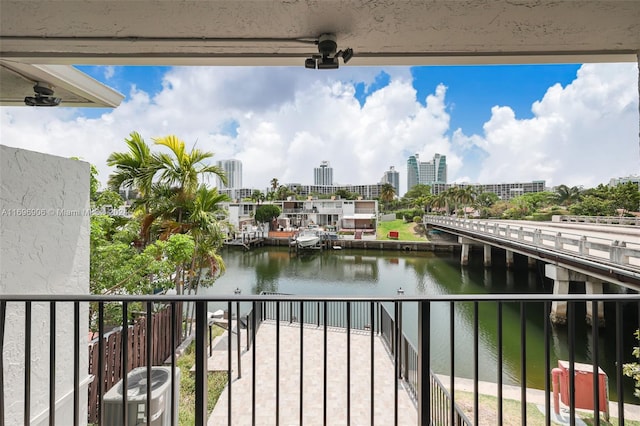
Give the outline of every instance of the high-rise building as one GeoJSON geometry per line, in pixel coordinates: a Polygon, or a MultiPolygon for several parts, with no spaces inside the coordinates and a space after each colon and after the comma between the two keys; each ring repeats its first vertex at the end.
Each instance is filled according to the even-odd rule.
{"type": "Polygon", "coordinates": [[[314,185],[325,186],[329,186],[333,185],[333,170],[330,165],[329,161],[322,161],[319,167],[314,168],[314,185]]]}
{"type": "Polygon", "coordinates": [[[420,174],[419,167],[419,155],[417,154],[414,156],[409,156],[407,163],[407,191],[409,190],[419,183],[420,179],[419,178],[420,174]]]}
{"type": "Polygon", "coordinates": [[[447,175],[446,156],[436,153],[434,156],[432,161],[426,162],[419,162],[419,155],[410,156],[407,162],[407,175],[408,191],[417,184],[429,185],[446,183],[447,179],[447,175]]]}
{"type": "Polygon", "coordinates": [[[218,189],[231,189],[242,188],[242,162],[234,159],[225,160],[217,161],[216,165],[222,169],[226,175],[227,179],[227,184],[225,185],[218,177],[218,183],[217,185],[218,189]]]}
{"type": "Polygon", "coordinates": [[[382,184],[391,184],[394,188],[396,196],[400,196],[399,179],[399,173],[396,171],[394,166],[390,166],[389,170],[384,172],[381,181],[382,184]]]}

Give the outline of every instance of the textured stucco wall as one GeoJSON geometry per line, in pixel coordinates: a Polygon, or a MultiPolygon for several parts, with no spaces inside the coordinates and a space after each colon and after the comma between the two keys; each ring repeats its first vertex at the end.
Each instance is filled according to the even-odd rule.
{"type": "MultiPolygon", "coordinates": [[[[0,145],[0,294],[88,294],[89,288],[89,164],[82,162],[8,147],[0,145]]],[[[3,351],[4,373],[5,421],[7,425],[23,424],[24,380],[25,359],[24,354],[25,321],[24,304],[15,302],[7,305],[5,344],[3,351]]],[[[32,318],[31,384],[30,388],[32,425],[46,424],[48,418],[49,378],[49,303],[33,303],[32,318]]],[[[56,358],[56,424],[73,424],[73,304],[61,303],[57,307],[56,358]]],[[[81,307],[80,381],[86,385],[81,388],[81,422],[86,423],[87,340],[88,320],[86,307],[81,307]]]]}

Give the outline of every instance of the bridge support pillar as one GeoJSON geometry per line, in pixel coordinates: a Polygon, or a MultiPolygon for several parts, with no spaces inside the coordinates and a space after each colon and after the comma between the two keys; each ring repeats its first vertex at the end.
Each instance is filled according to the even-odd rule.
{"type": "MultiPolygon", "coordinates": [[[[553,295],[565,295],[569,294],[569,269],[564,268],[549,264],[545,265],[545,273],[547,277],[554,280],[553,295]]],[[[567,324],[567,302],[555,300],[552,303],[550,315],[551,322],[555,324],[567,324]]]]}
{"type": "MultiPolygon", "coordinates": [[[[603,283],[595,280],[595,279],[590,277],[585,283],[585,291],[587,295],[602,294],[603,292],[603,283]]],[[[604,312],[604,305],[602,301],[597,302],[597,307],[598,327],[604,327],[605,323],[604,312]]],[[[591,325],[593,320],[592,303],[591,301],[586,301],[586,321],[588,325],[591,325]]]]}
{"type": "Polygon", "coordinates": [[[463,243],[462,245],[461,254],[461,265],[463,266],[467,266],[469,261],[469,251],[470,245],[468,244],[463,243]]]}
{"type": "Polygon", "coordinates": [[[491,245],[487,244],[486,244],[483,246],[484,250],[484,266],[486,267],[490,267],[492,263],[491,258],[491,245]]]}
{"type": "Polygon", "coordinates": [[[537,264],[537,259],[536,259],[532,257],[528,257],[528,268],[531,269],[535,269],[537,264]]]}
{"type": "Polygon", "coordinates": [[[506,267],[507,269],[511,269],[513,267],[514,263],[514,255],[513,251],[509,250],[506,250],[506,267]]]}
{"type": "Polygon", "coordinates": [[[470,246],[472,242],[472,241],[466,238],[462,237],[458,237],[458,241],[461,245],[461,265],[463,266],[467,266],[469,262],[469,256],[470,246]]]}

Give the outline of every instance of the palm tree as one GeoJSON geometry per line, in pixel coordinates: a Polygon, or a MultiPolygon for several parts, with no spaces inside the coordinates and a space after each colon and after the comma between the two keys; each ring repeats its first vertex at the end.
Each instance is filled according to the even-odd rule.
{"type": "Polygon", "coordinates": [[[580,188],[576,187],[577,186],[569,187],[563,184],[558,186],[555,190],[557,195],[557,199],[560,204],[567,206],[572,204],[580,199],[581,192],[580,188]]]}
{"type": "Polygon", "coordinates": [[[137,190],[141,198],[145,198],[149,194],[152,184],[153,174],[149,168],[152,158],[149,146],[145,142],[139,133],[132,132],[129,139],[124,139],[129,149],[129,152],[115,152],[110,155],[107,160],[107,165],[116,168],[115,172],[111,174],[108,180],[108,186],[112,191],[117,192],[122,188],[131,188],[137,190]]]}
{"type": "Polygon", "coordinates": [[[251,198],[252,201],[258,204],[259,204],[266,199],[265,195],[261,191],[256,189],[257,190],[254,190],[250,198],[251,198]]]}
{"type": "Polygon", "coordinates": [[[387,211],[388,207],[388,204],[395,198],[396,192],[394,187],[390,183],[386,183],[382,185],[380,195],[380,201],[382,201],[385,205],[385,209],[383,210],[387,211]]]}
{"type": "Polygon", "coordinates": [[[443,191],[436,195],[432,200],[431,205],[436,208],[441,209],[441,208],[445,208],[445,214],[448,215],[449,213],[449,194],[447,191],[443,191]]]}
{"type": "Polygon", "coordinates": [[[206,159],[213,157],[213,152],[204,152],[194,148],[188,153],[185,149],[185,143],[173,134],[168,136],[154,139],[155,144],[167,147],[174,156],[164,153],[154,153],[151,165],[154,172],[159,174],[159,181],[174,186],[178,187],[181,191],[194,194],[199,184],[199,177],[213,174],[220,178],[225,185],[227,182],[226,174],[222,168],[204,163],[206,159]]]}
{"type": "Polygon", "coordinates": [[[457,206],[458,203],[462,206],[463,212],[465,219],[467,216],[466,207],[471,205],[474,202],[476,194],[474,188],[470,186],[463,187],[454,187],[450,189],[455,189],[453,192],[453,196],[457,206]]]}
{"type": "Polygon", "coordinates": [[[272,191],[274,192],[278,189],[279,185],[279,180],[275,177],[271,179],[270,183],[272,191]]]}

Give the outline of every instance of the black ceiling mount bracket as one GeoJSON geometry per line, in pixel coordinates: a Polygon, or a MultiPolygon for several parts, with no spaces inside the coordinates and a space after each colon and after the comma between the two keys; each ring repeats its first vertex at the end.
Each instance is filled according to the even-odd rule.
{"type": "Polygon", "coordinates": [[[45,84],[37,81],[33,88],[35,93],[35,96],[24,97],[24,101],[25,105],[30,106],[36,106],[40,107],[45,106],[49,107],[52,106],[57,106],[61,103],[61,98],[53,97],[54,93],[53,89],[45,84]]]}
{"type": "Polygon", "coordinates": [[[305,59],[305,68],[312,69],[339,69],[339,63],[338,59],[341,58],[345,64],[353,57],[353,49],[349,48],[342,50],[338,50],[336,34],[324,33],[319,36],[315,43],[318,47],[319,54],[315,54],[310,57],[305,59]]]}

